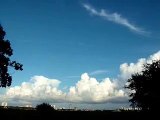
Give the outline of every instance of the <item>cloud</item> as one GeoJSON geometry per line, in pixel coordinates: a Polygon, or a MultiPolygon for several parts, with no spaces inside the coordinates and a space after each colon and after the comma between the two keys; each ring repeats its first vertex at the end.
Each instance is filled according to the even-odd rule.
{"type": "Polygon", "coordinates": [[[127,64],[129,63],[124,63],[120,65],[120,76],[119,77],[124,80],[126,80],[130,78],[132,74],[136,73],[140,73],[143,69],[143,65],[147,63],[149,63],[149,64],[153,62],[151,61],[160,60],[160,51],[159,51],[157,52],[152,55],[151,55],[146,59],[147,58],[143,58],[137,59],[139,60],[135,63],[133,63],[127,64]]]}
{"type": "Polygon", "coordinates": [[[81,80],[77,82],[76,86],[70,87],[69,92],[67,96],[67,98],[69,101],[78,102],[85,102],[92,103],[105,102],[109,101],[111,102],[114,98],[114,100],[116,99],[118,103],[118,98],[124,98],[125,96],[125,94],[123,90],[121,89],[117,89],[116,83],[115,83],[108,78],[106,78],[100,82],[97,81],[96,78],[92,78],[86,73],[85,73],[81,75],[81,80]]]}
{"type": "Polygon", "coordinates": [[[120,72],[119,76],[115,79],[107,78],[105,78],[100,81],[93,77],[90,77],[88,73],[84,73],[81,75],[81,79],[73,86],[68,87],[68,91],[63,91],[63,87],[61,90],[59,87],[61,83],[61,81],[56,79],[52,79],[42,76],[35,76],[31,78],[28,82],[23,82],[21,85],[17,86],[11,87],[7,90],[5,94],[1,94],[0,97],[0,101],[3,102],[8,102],[14,104],[18,103],[19,104],[24,104],[24,105],[28,104],[35,103],[35,106],[38,103],[46,102],[51,103],[64,103],[93,104],[97,103],[104,104],[108,104],[108,103],[117,105],[117,107],[121,104],[126,104],[128,100],[128,96],[126,90],[123,88],[129,77],[130,79],[131,75],[137,72],[141,72],[143,69],[143,64],[148,63],[152,63],[152,61],[156,60],[160,60],[160,51],[159,51],[151,55],[147,58],[142,58],[138,59],[136,63],[124,63],[120,65],[120,72]]]}
{"type": "Polygon", "coordinates": [[[68,76],[65,78],[79,78],[81,76],[75,75],[73,76],[68,76]]]}
{"type": "Polygon", "coordinates": [[[60,81],[61,80],[51,79],[47,78],[43,76],[36,76],[32,77],[30,81],[26,82],[24,82],[19,86],[12,87],[7,90],[5,95],[1,96],[1,100],[8,100],[8,101],[13,103],[17,102],[20,104],[24,104],[44,102],[54,103],[62,103],[66,102],[66,103],[70,102],[77,103],[99,103],[112,102],[112,100],[117,102],[117,103],[122,102],[124,97],[126,97],[124,91],[121,89],[117,89],[117,87],[115,83],[108,78],[106,78],[100,82],[97,81],[96,78],[92,78],[86,73],[85,73],[81,75],[81,80],[78,81],[75,86],[73,86],[69,87],[69,92],[65,92],[59,89],[60,81]]]}
{"type": "Polygon", "coordinates": [[[91,75],[97,75],[104,74],[108,72],[107,70],[98,70],[94,71],[88,74],[91,75]]]}
{"type": "Polygon", "coordinates": [[[82,4],[84,8],[88,11],[93,15],[105,18],[107,20],[121,25],[124,26],[133,31],[140,34],[146,34],[150,33],[146,31],[141,28],[140,28],[133,24],[125,18],[123,17],[119,14],[115,12],[116,13],[109,13],[107,12],[103,9],[102,9],[99,11],[90,5],[88,4],[82,4]]]}
{"type": "Polygon", "coordinates": [[[29,82],[23,82],[20,86],[10,87],[6,93],[6,97],[9,99],[17,101],[30,101],[28,102],[35,101],[44,101],[46,98],[49,101],[63,101],[63,100],[65,97],[65,93],[58,89],[58,87],[61,82],[58,80],[54,79],[50,79],[43,76],[33,76],[29,82]]]}

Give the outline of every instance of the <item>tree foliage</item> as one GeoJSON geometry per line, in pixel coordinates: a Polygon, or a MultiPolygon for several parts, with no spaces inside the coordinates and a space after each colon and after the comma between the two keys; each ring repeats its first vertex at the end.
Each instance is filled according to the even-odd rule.
{"type": "Polygon", "coordinates": [[[12,81],[12,76],[9,74],[8,69],[10,67],[14,68],[16,70],[23,70],[22,66],[23,66],[22,64],[18,63],[15,61],[11,61],[10,58],[13,54],[13,48],[12,50],[10,42],[9,40],[5,40],[4,38],[6,34],[6,32],[4,31],[2,26],[0,24],[0,87],[3,87],[10,86],[12,81]]]}
{"type": "Polygon", "coordinates": [[[41,103],[43,104],[39,104],[36,106],[36,110],[44,112],[46,112],[54,110],[54,109],[50,104],[46,103],[41,103]]]}
{"type": "Polygon", "coordinates": [[[130,97],[132,98],[129,101],[131,102],[131,106],[135,107],[139,107],[143,109],[144,110],[155,110],[159,108],[160,106],[159,102],[160,100],[159,84],[160,78],[160,60],[156,60],[158,61],[154,61],[150,64],[145,64],[144,67],[143,71],[140,73],[133,74],[129,80],[128,78],[128,82],[129,84],[125,86],[127,88],[131,90],[130,97]]]}

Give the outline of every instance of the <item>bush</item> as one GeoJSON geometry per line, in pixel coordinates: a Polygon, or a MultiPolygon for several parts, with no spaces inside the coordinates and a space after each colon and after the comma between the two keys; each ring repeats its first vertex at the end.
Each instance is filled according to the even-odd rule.
{"type": "Polygon", "coordinates": [[[47,112],[55,110],[54,109],[50,104],[46,103],[41,103],[43,104],[38,104],[36,107],[37,112],[38,111],[40,111],[47,112]]]}

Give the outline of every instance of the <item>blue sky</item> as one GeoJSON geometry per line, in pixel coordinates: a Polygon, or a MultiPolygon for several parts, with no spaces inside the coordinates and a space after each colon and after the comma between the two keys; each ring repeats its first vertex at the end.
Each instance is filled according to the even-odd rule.
{"type": "Polygon", "coordinates": [[[160,17],[160,2],[156,0],[100,0],[58,0],[0,0],[0,21],[7,34],[5,38],[10,40],[14,52],[12,59],[22,63],[24,65],[24,69],[22,72],[10,70],[13,80],[12,86],[19,86],[22,82],[31,80],[29,79],[35,75],[44,76],[51,79],[56,79],[61,80],[60,89],[68,90],[70,86],[73,86],[80,80],[83,73],[88,73],[91,77],[95,77],[99,81],[108,77],[114,79],[120,74],[119,68],[122,63],[135,63],[140,58],[145,58],[159,51],[160,43],[160,23],[159,25],[160,17]]]}

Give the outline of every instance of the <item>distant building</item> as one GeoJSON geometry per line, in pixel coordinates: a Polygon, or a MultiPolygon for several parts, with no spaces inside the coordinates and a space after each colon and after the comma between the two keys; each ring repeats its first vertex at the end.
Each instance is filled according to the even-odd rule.
{"type": "Polygon", "coordinates": [[[25,107],[30,107],[31,109],[32,105],[25,105],[25,107]]]}
{"type": "Polygon", "coordinates": [[[55,109],[57,109],[56,106],[57,105],[50,105],[55,109]]]}
{"type": "Polygon", "coordinates": [[[5,108],[7,108],[8,104],[7,102],[2,102],[1,105],[2,106],[5,108]]]}
{"type": "Polygon", "coordinates": [[[138,107],[132,108],[134,107],[127,107],[129,108],[121,107],[123,108],[119,109],[119,111],[123,110],[124,111],[139,111],[143,109],[138,107]]]}

